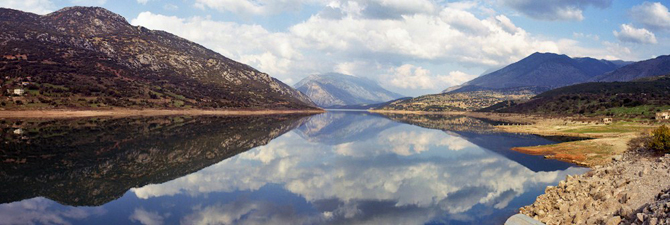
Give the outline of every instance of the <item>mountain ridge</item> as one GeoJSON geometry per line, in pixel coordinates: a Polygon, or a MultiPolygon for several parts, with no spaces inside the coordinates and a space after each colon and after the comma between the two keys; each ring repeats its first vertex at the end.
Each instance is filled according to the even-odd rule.
{"type": "Polygon", "coordinates": [[[68,7],[43,16],[11,9],[0,9],[0,39],[6,40],[0,44],[0,50],[5,54],[0,60],[0,72],[7,74],[2,92],[23,86],[29,90],[19,101],[12,97],[3,99],[2,106],[9,108],[115,107],[146,108],[206,108],[229,109],[311,109],[317,106],[306,96],[278,80],[247,65],[237,62],[200,45],[164,31],[155,31],[139,26],[132,26],[121,16],[101,7],[68,7]]]}
{"type": "Polygon", "coordinates": [[[629,64],[616,70],[594,77],[591,81],[605,82],[622,81],[630,81],[641,78],[647,77],[651,77],[663,75],[670,73],[670,55],[665,55],[629,64]]]}
{"type": "Polygon", "coordinates": [[[294,85],[294,88],[308,96],[313,102],[322,107],[338,107],[350,105],[376,104],[404,97],[404,96],[387,90],[380,86],[377,82],[364,78],[336,73],[327,73],[325,74],[311,75],[303,79],[294,85]]]}
{"type": "Polygon", "coordinates": [[[572,58],[566,55],[551,53],[542,53],[536,52],[516,62],[497,70],[478,77],[461,85],[444,90],[443,92],[459,92],[459,89],[469,88],[467,89],[494,90],[507,88],[528,87],[534,87],[546,90],[578,83],[586,82],[596,76],[616,69],[628,63],[624,61],[611,61],[586,57],[580,57],[572,58]]]}

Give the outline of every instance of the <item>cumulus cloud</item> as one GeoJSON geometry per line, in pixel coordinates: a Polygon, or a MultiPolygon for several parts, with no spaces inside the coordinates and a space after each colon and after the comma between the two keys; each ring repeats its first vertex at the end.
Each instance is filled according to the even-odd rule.
{"type": "Polygon", "coordinates": [[[619,32],[613,31],[614,36],[619,40],[623,42],[627,42],[645,44],[656,44],[657,42],[655,35],[651,32],[643,28],[638,28],[640,29],[634,27],[630,24],[622,24],[619,32]]]}
{"type": "Polygon", "coordinates": [[[552,21],[559,20],[573,20],[580,21],[584,19],[583,10],[591,6],[602,9],[610,6],[613,0],[557,0],[547,1],[525,0],[501,0],[504,5],[508,6],[525,15],[538,20],[548,20],[552,21]]]}
{"type": "Polygon", "coordinates": [[[644,27],[655,30],[670,30],[670,13],[667,7],[659,2],[645,2],[641,4],[633,7],[630,11],[630,13],[634,21],[643,25],[644,27]]]}
{"type": "MultiPolygon", "coordinates": [[[[566,175],[584,171],[575,167],[566,171],[534,172],[513,161],[481,149],[473,148],[466,151],[444,151],[445,147],[454,150],[475,146],[460,137],[449,135],[437,130],[428,130],[408,125],[390,128],[365,141],[350,142],[333,146],[306,142],[296,135],[282,136],[263,147],[251,150],[195,173],[160,185],[151,185],[131,190],[140,198],[163,196],[167,193],[183,193],[200,196],[213,192],[231,192],[239,190],[256,190],[267,184],[282,184],[284,189],[301,197],[311,203],[330,200],[342,202],[322,213],[329,219],[350,219],[363,218],[374,210],[364,206],[363,202],[389,202],[389,208],[407,209],[415,207],[425,215],[436,209],[450,213],[464,213],[479,203],[499,208],[505,207],[510,200],[530,189],[540,189],[548,183],[555,183],[566,175]],[[411,160],[396,160],[407,155],[411,160]]],[[[272,213],[272,206],[252,203],[243,205],[208,207],[189,216],[185,221],[192,222],[205,221],[223,223],[254,211],[272,213]]]]}
{"type": "Polygon", "coordinates": [[[461,84],[478,76],[474,75],[470,75],[460,71],[453,71],[446,75],[433,75],[429,70],[409,64],[404,64],[404,65],[390,69],[388,74],[384,80],[384,82],[391,86],[407,89],[432,89],[452,86],[461,84]]]}
{"type": "Polygon", "coordinates": [[[129,218],[130,220],[134,222],[138,222],[144,225],[160,225],[164,224],[164,217],[155,212],[151,212],[147,211],[142,208],[136,208],[129,218]]]}
{"type": "MultiPolygon", "coordinates": [[[[271,32],[261,26],[217,21],[204,17],[181,18],[145,12],[139,14],[131,23],[154,29],[164,30],[194,41],[237,61],[248,64],[287,83],[292,83],[309,75],[335,71],[347,74],[366,77],[376,80],[389,78],[387,71],[396,69],[403,64],[425,65],[429,64],[440,65],[432,68],[413,68],[411,76],[420,79],[406,84],[401,80],[410,75],[399,70],[394,82],[384,81],[384,85],[391,85],[396,92],[418,94],[433,93],[448,87],[442,85],[456,85],[463,82],[453,82],[462,77],[472,77],[460,72],[437,72],[429,70],[447,67],[452,71],[468,71],[468,68],[497,67],[514,62],[534,52],[551,52],[570,54],[574,46],[561,46],[557,42],[532,35],[518,26],[507,16],[489,12],[476,15],[472,11],[481,8],[476,2],[462,2],[438,5],[430,1],[357,0],[353,1],[331,1],[326,3],[323,10],[281,32],[271,32]],[[371,8],[393,8],[394,17],[372,14],[371,8]],[[446,64],[458,65],[457,69],[446,64]]],[[[261,1],[240,1],[232,5],[216,0],[198,0],[203,7],[232,7],[236,4],[250,4],[263,8],[272,4],[261,1]]],[[[280,1],[284,4],[299,4],[292,1],[280,1]]],[[[570,42],[578,46],[580,42],[570,42]]]]}
{"type": "Polygon", "coordinates": [[[54,4],[51,0],[4,0],[0,2],[0,7],[10,8],[33,13],[40,14],[46,14],[55,11],[56,8],[54,4]]]}
{"type": "Polygon", "coordinates": [[[89,217],[97,216],[107,213],[102,207],[85,207],[81,208],[73,207],[60,207],[58,203],[55,202],[42,197],[29,199],[5,204],[0,205],[0,224],[70,224],[69,220],[78,220],[85,219],[89,217]]]}

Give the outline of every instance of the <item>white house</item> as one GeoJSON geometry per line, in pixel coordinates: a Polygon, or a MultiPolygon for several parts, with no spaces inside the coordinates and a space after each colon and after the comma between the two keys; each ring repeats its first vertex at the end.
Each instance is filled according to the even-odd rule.
{"type": "Polygon", "coordinates": [[[656,115],[656,119],[659,120],[669,120],[670,118],[670,111],[667,111],[663,112],[657,112],[656,115]]]}
{"type": "Polygon", "coordinates": [[[25,90],[20,88],[17,88],[13,90],[13,94],[18,95],[23,95],[25,92],[25,90]]]}

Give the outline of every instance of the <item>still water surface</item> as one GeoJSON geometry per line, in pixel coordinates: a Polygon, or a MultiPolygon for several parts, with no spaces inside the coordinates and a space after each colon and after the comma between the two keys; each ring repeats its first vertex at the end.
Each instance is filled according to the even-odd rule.
{"type": "Polygon", "coordinates": [[[330,112],[314,116],[212,117],[178,117],[36,121],[2,121],[0,191],[0,224],[500,224],[520,207],[529,204],[550,185],[554,185],[566,175],[584,173],[586,169],[569,164],[511,151],[512,147],[556,143],[538,136],[496,133],[487,122],[462,116],[408,115],[383,116],[361,112],[330,112]]]}

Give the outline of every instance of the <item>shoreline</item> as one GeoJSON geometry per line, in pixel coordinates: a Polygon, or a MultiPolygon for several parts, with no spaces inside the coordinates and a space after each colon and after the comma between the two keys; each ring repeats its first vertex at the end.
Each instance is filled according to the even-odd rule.
{"type": "Polygon", "coordinates": [[[326,110],[216,110],[194,109],[185,110],[171,109],[133,109],[115,108],[106,110],[74,109],[33,110],[0,110],[0,119],[17,118],[74,118],[97,117],[124,117],[147,116],[168,116],[177,115],[200,116],[214,116],[218,115],[223,116],[241,116],[264,115],[295,114],[315,114],[324,113],[326,110]]]}
{"type": "MultiPolygon", "coordinates": [[[[538,196],[532,204],[520,208],[518,212],[524,216],[516,215],[509,218],[509,224],[526,224],[540,222],[548,225],[559,224],[670,224],[670,154],[658,155],[633,146],[639,144],[633,140],[664,123],[649,121],[632,121],[617,117],[613,123],[603,123],[599,117],[544,116],[540,115],[510,114],[468,112],[463,114],[470,117],[505,122],[494,127],[501,132],[531,134],[542,136],[565,136],[586,138],[590,139],[538,146],[518,147],[511,150],[527,154],[541,155],[549,159],[564,161],[591,168],[589,172],[580,175],[568,176],[555,186],[548,186],[542,195],[538,196]]],[[[406,113],[423,114],[414,112],[388,112],[392,113],[406,113]]]]}
{"type": "Polygon", "coordinates": [[[441,112],[419,111],[410,111],[390,110],[372,110],[368,109],[367,112],[382,114],[414,114],[435,115],[464,115],[468,113],[466,112],[449,111],[441,112]]]}

